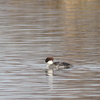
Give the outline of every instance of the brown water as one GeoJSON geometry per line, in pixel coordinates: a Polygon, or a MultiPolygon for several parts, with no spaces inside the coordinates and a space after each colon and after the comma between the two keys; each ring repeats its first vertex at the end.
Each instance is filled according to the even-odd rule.
{"type": "Polygon", "coordinates": [[[1,0],[0,3],[0,100],[59,100],[100,100],[100,9],[100,4],[99,0],[40,0],[1,0]],[[55,72],[55,76],[51,77],[45,75],[44,71],[45,67],[44,59],[49,56],[54,56],[56,61],[65,61],[74,65],[73,69],[58,71],[55,72]]]}

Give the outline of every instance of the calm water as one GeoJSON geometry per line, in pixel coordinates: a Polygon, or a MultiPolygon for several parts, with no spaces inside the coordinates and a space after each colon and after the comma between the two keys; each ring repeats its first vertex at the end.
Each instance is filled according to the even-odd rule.
{"type": "Polygon", "coordinates": [[[99,0],[58,0],[1,0],[0,3],[0,100],[59,100],[100,100],[100,9],[100,4],[99,0]],[[73,69],[64,70],[55,72],[55,76],[51,77],[44,74],[45,66],[44,59],[49,56],[54,56],[56,61],[63,61],[68,62],[74,65],[73,69]]]}

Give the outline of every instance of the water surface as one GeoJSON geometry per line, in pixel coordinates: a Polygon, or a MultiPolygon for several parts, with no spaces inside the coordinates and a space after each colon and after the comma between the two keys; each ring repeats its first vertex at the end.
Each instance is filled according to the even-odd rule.
{"type": "Polygon", "coordinates": [[[100,15],[99,6],[100,2],[97,0],[86,0],[88,1],[72,0],[69,1],[65,0],[31,0],[29,1],[25,0],[19,1],[21,0],[10,0],[9,2],[6,0],[1,0],[0,3],[0,65],[1,63],[0,70],[0,99],[5,100],[31,100],[35,99],[42,100],[74,100],[82,99],[89,100],[99,100],[100,96],[100,37],[100,15]],[[45,75],[44,71],[45,67],[44,59],[49,56],[55,57],[55,61],[64,61],[72,64],[75,66],[71,69],[59,71],[56,71],[54,76],[50,77],[45,75]]]}

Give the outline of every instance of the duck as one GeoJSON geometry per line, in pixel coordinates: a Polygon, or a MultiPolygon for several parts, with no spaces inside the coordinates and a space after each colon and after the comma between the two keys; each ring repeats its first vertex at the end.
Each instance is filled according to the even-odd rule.
{"type": "Polygon", "coordinates": [[[52,57],[47,57],[45,60],[45,61],[47,65],[46,66],[46,70],[45,71],[49,77],[50,74],[50,76],[54,74],[54,70],[67,69],[71,68],[72,66],[73,68],[72,64],[71,64],[64,62],[54,62],[54,58],[52,57]]]}

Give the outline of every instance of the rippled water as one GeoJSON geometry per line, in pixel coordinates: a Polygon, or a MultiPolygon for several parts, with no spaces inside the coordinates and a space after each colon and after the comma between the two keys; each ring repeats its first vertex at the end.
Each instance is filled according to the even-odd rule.
{"type": "Polygon", "coordinates": [[[42,100],[81,100],[79,99],[86,100],[99,100],[100,96],[100,22],[100,13],[99,6],[100,2],[97,0],[86,0],[88,1],[72,0],[69,1],[67,0],[22,0],[1,0],[0,3],[0,66],[0,100],[31,100],[35,99],[42,100]],[[55,59],[55,61],[62,61],[69,62],[75,66],[71,69],[59,71],[56,71],[54,76],[51,77],[44,74],[45,66],[44,59],[49,56],[53,56],[55,59]]]}

